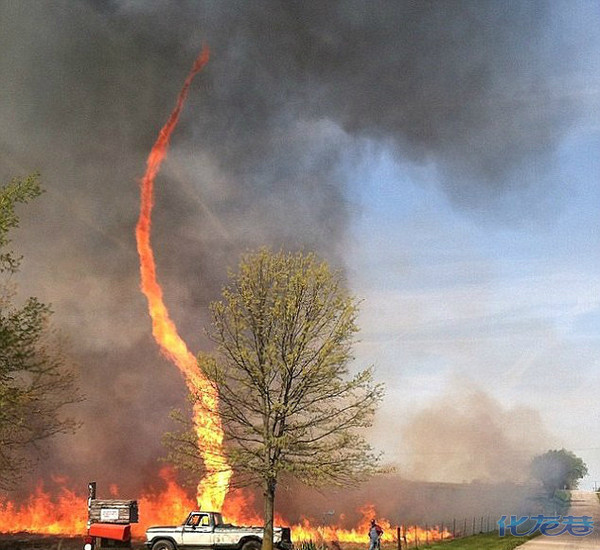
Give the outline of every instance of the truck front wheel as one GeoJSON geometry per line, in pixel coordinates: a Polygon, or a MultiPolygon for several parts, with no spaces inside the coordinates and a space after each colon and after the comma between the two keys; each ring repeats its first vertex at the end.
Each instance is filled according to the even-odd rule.
{"type": "Polygon", "coordinates": [[[160,540],[152,544],[151,550],[175,550],[175,546],[171,541],[167,540],[160,540]]]}
{"type": "Polygon", "coordinates": [[[241,550],[261,550],[261,546],[262,546],[261,542],[260,542],[256,540],[249,540],[242,545],[241,550]]]}

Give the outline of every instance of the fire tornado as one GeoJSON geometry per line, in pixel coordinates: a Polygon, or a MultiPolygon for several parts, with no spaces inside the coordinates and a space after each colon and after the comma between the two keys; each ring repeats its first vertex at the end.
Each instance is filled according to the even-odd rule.
{"type": "Polygon", "coordinates": [[[193,79],[203,68],[209,60],[208,48],[204,47],[184,82],[175,106],[151,150],[147,160],[145,173],[141,181],[141,196],[140,213],[136,229],[137,248],[140,260],[141,282],[141,290],[147,299],[152,325],[153,335],[164,355],[175,364],[183,375],[188,389],[200,398],[200,402],[194,405],[194,426],[198,439],[198,446],[204,462],[206,474],[199,484],[197,490],[197,499],[204,509],[220,511],[227,493],[232,471],[227,462],[223,452],[223,432],[221,422],[217,412],[218,396],[198,368],[196,359],[180,336],[164,302],[162,289],[156,278],[156,266],[150,239],[151,227],[151,215],[154,202],[154,180],[167,153],[171,135],[178,122],[181,111],[193,79]]]}

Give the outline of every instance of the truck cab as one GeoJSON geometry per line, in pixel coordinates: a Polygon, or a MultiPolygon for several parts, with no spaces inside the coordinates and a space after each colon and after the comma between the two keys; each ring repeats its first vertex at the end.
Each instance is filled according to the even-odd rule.
{"type": "MultiPolygon", "coordinates": [[[[253,527],[235,526],[224,522],[221,513],[209,511],[191,511],[183,523],[177,526],[158,526],[148,528],[146,532],[146,547],[150,550],[187,550],[206,549],[210,548],[214,550],[259,550],[262,542],[263,527],[253,527]]],[[[274,547],[280,550],[292,550],[291,534],[289,528],[274,527],[273,536],[274,547]]]]}
{"type": "Polygon", "coordinates": [[[215,527],[224,523],[223,522],[221,514],[212,512],[208,512],[193,511],[189,515],[183,525],[181,537],[181,542],[182,546],[214,546],[217,541],[215,539],[215,527]]]}

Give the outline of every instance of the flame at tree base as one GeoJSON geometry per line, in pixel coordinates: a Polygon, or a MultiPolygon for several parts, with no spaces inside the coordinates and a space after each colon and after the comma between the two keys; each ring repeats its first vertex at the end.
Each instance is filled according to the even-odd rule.
{"type": "MultiPolygon", "coordinates": [[[[24,532],[49,535],[82,536],[87,529],[87,498],[63,486],[56,495],[52,496],[40,484],[34,493],[23,502],[19,504],[0,498],[0,533],[20,533],[24,532]]],[[[175,480],[172,471],[165,467],[160,474],[165,486],[161,491],[147,491],[138,500],[140,523],[132,525],[132,536],[137,539],[143,539],[145,531],[150,525],[178,525],[185,519],[190,511],[197,508],[196,502],[175,480]]],[[[291,526],[293,542],[313,541],[368,544],[369,521],[377,516],[375,505],[366,504],[359,511],[363,517],[354,528],[349,529],[336,525],[314,525],[306,518],[297,524],[291,526]]],[[[255,511],[253,495],[240,490],[231,490],[222,509],[223,516],[228,523],[240,525],[262,525],[262,517],[255,511]]],[[[450,532],[437,528],[425,529],[411,527],[406,533],[406,542],[417,540],[421,542],[452,538],[450,532]]],[[[387,519],[377,519],[384,530],[383,542],[397,542],[397,530],[387,519]]],[[[276,515],[275,521],[277,525],[290,525],[281,515],[276,515]]],[[[110,491],[113,497],[117,494],[118,489],[113,486],[110,491]]]]}

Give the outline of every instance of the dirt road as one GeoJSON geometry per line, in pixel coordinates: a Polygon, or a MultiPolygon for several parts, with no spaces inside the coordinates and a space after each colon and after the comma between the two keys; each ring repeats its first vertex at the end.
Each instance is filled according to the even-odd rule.
{"type": "Polygon", "coordinates": [[[572,491],[571,506],[569,510],[569,514],[575,516],[589,516],[593,517],[594,525],[594,530],[591,534],[584,537],[578,537],[568,534],[564,534],[556,537],[546,536],[540,536],[518,547],[519,550],[600,550],[600,503],[596,493],[584,491],[572,491]]]}

